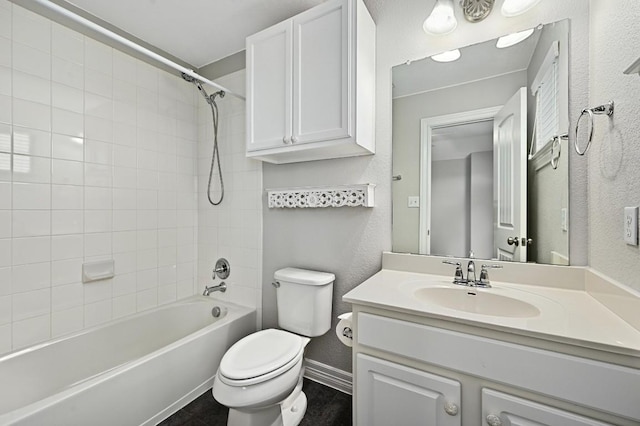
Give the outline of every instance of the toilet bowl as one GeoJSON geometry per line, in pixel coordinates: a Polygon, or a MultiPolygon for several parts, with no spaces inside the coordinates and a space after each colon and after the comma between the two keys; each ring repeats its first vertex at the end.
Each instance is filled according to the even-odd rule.
{"type": "Polygon", "coordinates": [[[284,329],[266,329],[247,336],[235,343],[223,356],[214,380],[212,391],[215,400],[229,408],[228,426],[297,426],[303,418],[307,404],[306,397],[302,391],[304,349],[312,337],[321,335],[329,331],[331,320],[332,289],[335,278],[334,274],[294,268],[284,268],[274,273],[278,308],[278,325],[284,329]]]}
{"type": "Polygon", "coordinates": [[[310,339],[281,330],[267,329],[252,334],[239,341],[229,349],[223,358],[215,378],[212,392],[216,400],[230,409],[228,425],[236,426],[295,426],[300,422],[306,408],[306,396],[301,392],[303,371],[302,365],[304,349],[310,339]]]}

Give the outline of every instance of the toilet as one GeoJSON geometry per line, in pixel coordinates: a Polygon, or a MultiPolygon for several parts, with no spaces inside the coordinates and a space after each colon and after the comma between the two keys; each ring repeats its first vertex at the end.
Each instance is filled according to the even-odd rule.
{"type": "Polygon", "coordinates": [[[212,392],[215,399],[229,408],[228,426],[297,426],[306,412],[307,401],[302,389],[304,350],[311,338],[325,334],[331,327],[332,297],[335,274],[295,268],[283,268],[274,273],[277,299],[278,325],[281,329],[266,329],[247,336],[235,343],[224,355],[215,377],[212,392]]]}

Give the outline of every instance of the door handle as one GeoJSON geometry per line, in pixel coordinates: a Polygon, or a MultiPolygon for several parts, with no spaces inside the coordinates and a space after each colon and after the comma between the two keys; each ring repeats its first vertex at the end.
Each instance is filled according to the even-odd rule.
{"type": "Polygon", "coordinates": [[[517,237],[508,237],[507,240],[507,244],[509,245],[513,245],[518,246],[520,241],[521,240],[517,237]]]}
{"type": "Polygon", "coordinates": [[[522,236],[521,241],[522,246],[528,246],[533,244],[533,240],[530,238],[523,237],[522,236]]]}

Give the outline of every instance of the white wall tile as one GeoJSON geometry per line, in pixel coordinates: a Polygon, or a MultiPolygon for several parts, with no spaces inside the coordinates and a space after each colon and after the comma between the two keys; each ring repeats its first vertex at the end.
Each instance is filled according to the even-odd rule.
{"type": "Polygon", "coordinates": [[[0,296],[0,325],[10,324],[12,320],[12,296],[0,296]]]}
{"type": "Polygon", "coordinates": [[[63,134],[80,138],[84,136],[84,129],[85,127],[83,115],[79,113],[59,108],[52,108],[52,123],[51,128],[54,133],[63,134]]]}
{"type": "Polygon", "coordinates": [[[80,282],[82,278],[82,268],[83,258],[76,258],[74,259],[59,260],[51,262],[51,283],[55,288],[55,286],[80,282]]]}
{"type": "Polygon", "coordinates": [[[112,208],[112,189],[110,188],[95,187],[85,186],[84,191],[85,209],[90,210],[107,210],[112,208]]]}
{"type": "Polygon", "coordinates": [[[13,90],[12,95],[16,98],[39,103],[47,105],[51,105],[51,83],[49,79],[45,79],[29,74],[17,71],[13,72],[13,90]]]}
{"type": "Polygon", "coordinates": [[[12,265],[19,265],[43,262],[49,261],[51,258],[51,237],[30,237],[26,238],[14,238],[12,241],[12,265]]]}
{"type": "Polygon", "coordinates": [[[89,163],[85,163],[85,173],[84,177],[85,181],[85,185],[91,186],[102,187],[112,187],[112,176],[113,174],[112,167],[108,165],[97,164],[89,163]]]}
{"type": "Polygon", "coordinates": [[[48,132],[51,131],[51,106],[30,101],[14,98],[13,101],[13,124],[18,126],[27,127],[48,132]]]}
{"type": "Polygon", "coordinates": [[[84,67],[80,64],[56,57],[53,57],[51,61],[51,70],[52,68],[51,76],[53,81],[82,90],[84,87],[84,67]]]}
{"type": "Polygon", "coordinates": [[[52,55],[80,64],[84,64],[84,52],[83,48],[84,42],[82,35],[59,24],[53,22],[52,27],[52,55]]]}
{"type": "Polygon", "coordinates": [[[84,232],[88,233],[111,232],[112,228],[112,210],[86,210],[84,216],[84,232]]]}
{"type": "Polygon", "coordinates": [[[84,240],[83,235],[62,235],[58,236],[51,236],[51,242],[52,252],[51,259],[55,261],[58,260],[72,259],[82,257],[84,252],[84,240]]]}
{"type": "Polygon", "coordinates": [[[82,306],[84,302],[84,287],[82,283],[73,283],[71,284],[61,285],[52,288],[52,312],[60,311],[69,309],[75,307],[82,306]]]}
{"type": "Polygon", "coordinates": [[[74,308],[61,311],[53,311],[51,318],[51,327],[52,337],[57,337],[81,330],[84,325],[84,309],[81,305],[74,308]]]}
{"type": "Polygon", "coordinates": [[[12,234],[12,214],[11,210],[0,210],[0,238],[2,239],[7,238],[11,238],[12,234]]]}
{"type": "Polygon", "coordinates": [[[111,307],[112,303],[111,299],[105,300],[90,304],[84,304],[84,327],[90,327],[104,323],[111,320],[112,316],[111,307]]]}
{"type": "Polygon", "coordinates": [[[84,284],[84,303],[87,304],[109,299],[111,298],[112,294],[112,288],[113,282],[112,278],[107,280],[102,280],[84,284]]]}
{"type": "MultiPolygon", "coordinates": [[[[110,98],[113,98],[113,85],[112,78],[109,74],[96,70],[90,68],[91,62],[87,61],[85,69],[85,90],[88,92],[110,98]]],[[[87,96],[85,96],[85,100],[87,103],[87,96]]]]}
{"type": "Polygon", "coordinates": [[[137,300],[137,310],[140,311],[150,309],[158,305],[158,288],[153,288],[142,291],[136,292],[137,300]]]}
{"type": "Polygon", "coordinates": [[[84,144],[85,148],[85,155],[84,159],[86,162],[110,165],[113,163],[113,146],[111,143],[87,139],[84,144]]]}
{"type": "Polygon", "coordinates": [[[13,153],[17,154],[21,154],[34,156],[47,157],[51,156],[51,133],[34,129],[14,126],[13,131],[13,153]]]}
{"type": "Polygon", "coordinates": [[[73,161],[57,159],[50,160],[52,165],[51,178],[51,182],[55,184],[72,185],[83,185],[84,181],[84,164],[80,161],[73,161]]]}
{"type": "Polygon", "coordinates": [[[30,183],[13,183],[12,188],[12,208],[22,210],[31,209],[49,209],[51,204],[51,185],[30,183]]]}
{"type": "Polygon", "coordinates": [[[49,314],[40,316],[20,321],[14,321],[12,324],[12,349],[18,349],[38,343],[50,339],[50,329],[51,319],[49,314]]]}
{"type": "Polygon", "coordinates": [[[51,185],[51,208],[55,210],[76,209],[82,209],[84,206],[84,188],[80,186],[64,185],[51,185]]]}
{"type": "Polygon", "coordinates": [[[12,239],[0,239],[0,268],[11,266],[12,262],[12,239]]]}
{"type": "Polygon", "coordinates": [[[78,161],[83,161],[84,155],[84,139],[67,135],[53,134],[52,137],[52,157],[56,159],[60,159],[78,161]]]}
{"type": "Polygon", "coordinates": [[[51,86],[52,94],[51,103],[53,107],[78,113],[83,113],[84,109],[84,94],[82,90],[61,83],[53,82],[51,86]]]}
{"type": "Polygon", "coordinates": [[[18,321],[50,313],[51,305],[51,292],[49,288],[38,290],[14,294],[12,300],[12,316],[14,321],[18,321]]]}
{"type": "Polygon", "coordinates": [[[9,124],[0,124],[0,152],[9,153],[12,151],[11,127],[9,124]]]}
{"type": "Polygon", "coordinates": [[[114,297],[113,302],[113,317],[114,319],[122,317],[136,313],[136,297],[135,293],[131,294],[123,295],[118,297],[114,297]]]}
{"type": "Polygon", "coordinates": [[[81,210],[53,210],[51,213],[51,234],[54,235],[75,234],[82,233],[84,228],[84,218],[81,210]]]}
{"type": "Polygon", "coordinates": [[[12,234],[13,238],[51,235],[51,212],[48,210],[12,210],[12,234]]]}
{"type": "Polygon", "coordinates": [[[137,280],[136,281],[137,273],[135,272],[128,272],[130,273],[119,274],[114,278],[113,287],[113,297],[120,296],[130,294],[135,294],[136,290],[137,280]]]}
{"type": "Polygon", "coordinates": [[[107,255],[112,252],[112,237],[111,233],[98,233],[94,234],[84,234],[84,257],[107,255]]]}
{"type": "Polygon", "coordinates": [[[40,77],[48,80],[51,79],[51,58],[48,53],[34,48],[21,43],[13,42],[12,47],[12,56],[14,69],[40,77]]]}
{"type": "Polygon", "coordinates": [[[14,154],[12,158],[13,164],[13,173],[12,177],[14,182],[46,183],[50,183],[51,179],[51,159],[49,158],[14,154]]]}
{"type": "Polygon", "coordinates": [[[51,46],[51,21],[48,20],[34,13],[22,8],[15,8],[13,12],[13,20],[12,24],[13,32],[13,39],[18,42],[25,44],[45,52],[50,52],[51,46]]]}
{"type": "Polygon", "coordinates": [[[98,70],[111,76],[113,67],[113,50],[112,48],[85,36],[85,66],[93,70],[98,70]]]}

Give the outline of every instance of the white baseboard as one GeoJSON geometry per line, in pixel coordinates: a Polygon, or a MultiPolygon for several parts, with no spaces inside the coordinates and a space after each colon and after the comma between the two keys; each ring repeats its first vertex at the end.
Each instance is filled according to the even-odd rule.
{"type": "Polygon", "coordinates": [[[305,358],[304,361],[305,372],[304,377],[347,394],[352,395],[353,381],[353,374],[319,362],[305,358]]]}

